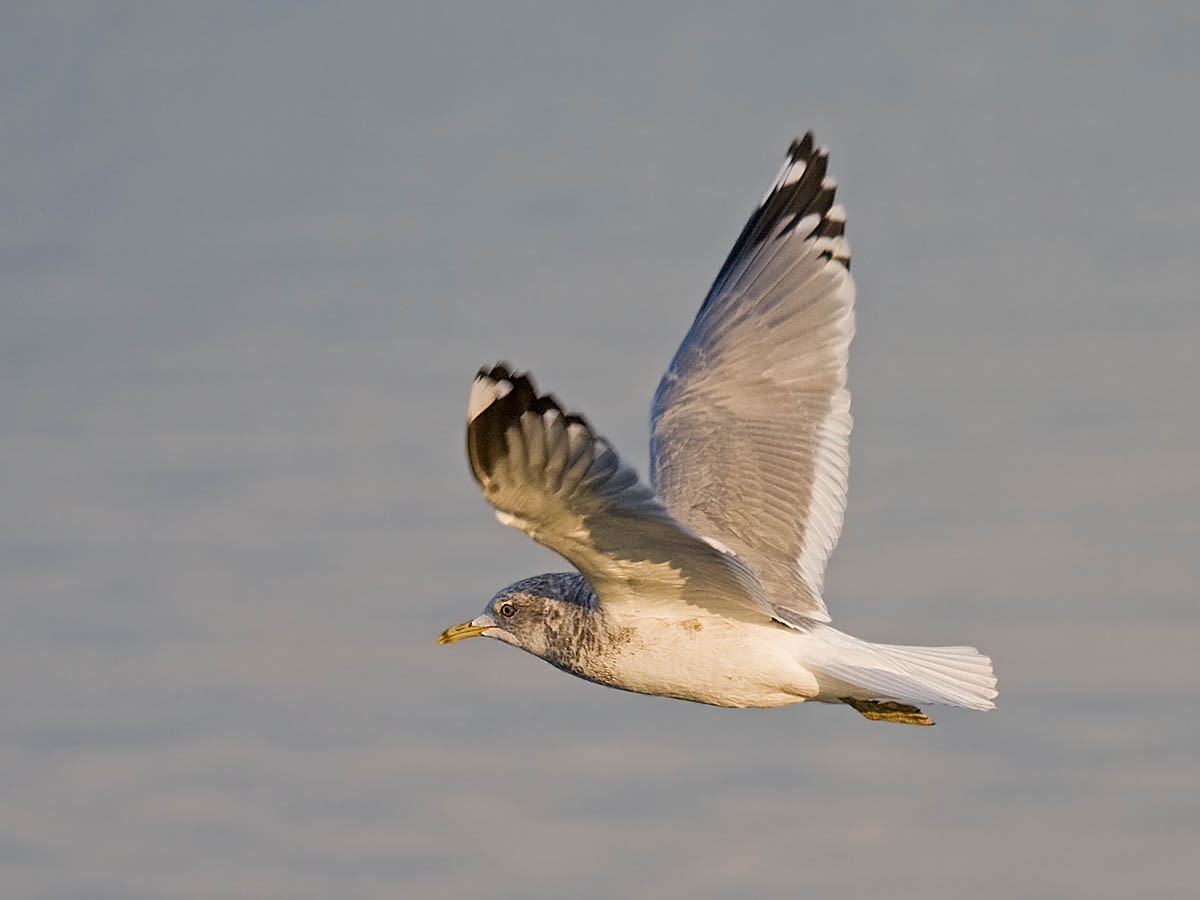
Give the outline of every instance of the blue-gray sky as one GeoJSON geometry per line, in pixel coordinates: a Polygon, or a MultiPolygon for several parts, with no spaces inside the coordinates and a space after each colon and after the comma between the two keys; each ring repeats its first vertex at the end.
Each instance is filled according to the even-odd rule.
{"type": "Polygon", "coordinates": [[[1200,20],[1192,5],[626,5],[27,4],[0,12],[0,492],[0,885],[5,895],[39,898],[611,897],[1176,898],[1193,891],[1200,826],[1199,740],[1200,420],[1197,414],[1200,20]],[[729,246],[795,136],[810,127],[829,148],[854,252],[860,311],[850,374],[856,420],[847,524],[825,584],[835,623],[868,639],[976,644],[994,656],[1002,693],[992,714],[941,711],[934,730],[871,724],[843,708],[728,711],[601,690],[491,641],[436,648],[437,631],[476,613],[499,586],[560,562],[489,515],[461,453],[466,387],[479,364],[508,358],[581,410],[644,469],[649,396],[729,246]]]}

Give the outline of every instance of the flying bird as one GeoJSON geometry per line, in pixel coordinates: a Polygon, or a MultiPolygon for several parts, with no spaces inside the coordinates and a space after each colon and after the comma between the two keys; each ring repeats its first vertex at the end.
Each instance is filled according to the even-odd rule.
{"type": "Polygon", "coordinates": [[[651,411],[651,471],[648,485],[583,417],[536,387],[531,377],[502,363],[480,369],[469,394],[466,448],[472,473],[501,523],[519,528],[566,559],[576,571],[528,577],[499,591],[478,617],[442,632],[439,644],[482,635],[504,641],[579,677],[610,687],[725,707],[776,707],[810,700],[848,705],[869,719],[920,725],[934,724],[920,708],[931,703],[989,710],[997,694],[991,661],[971,646],[925,647],[871,643],[833,628],[823,597],[824,570],[844,522],[852,422],[845,370],[854,327],[854,290],[843,208],[834,202],[836,184],[826,175],[828,154],[808,133],[789,147],[785,163],[737,239],[655,393],[651,411]]]}

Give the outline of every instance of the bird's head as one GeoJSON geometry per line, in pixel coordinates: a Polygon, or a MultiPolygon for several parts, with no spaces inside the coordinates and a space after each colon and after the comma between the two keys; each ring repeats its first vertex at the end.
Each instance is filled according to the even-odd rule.
{"type": "Polygon", "coordinates": [[[446,629],[437,639],[438,644],[446,644],[472,637],[482,636],[498,639],[546,659],[553,657],[563,638],[569,638],[578,631],[578,623],[595,608],[594,596],[582,577],[575,573],[555,573],[523,579],[501,590],[489,602],[481,614],[470,621],[446,629]]]}

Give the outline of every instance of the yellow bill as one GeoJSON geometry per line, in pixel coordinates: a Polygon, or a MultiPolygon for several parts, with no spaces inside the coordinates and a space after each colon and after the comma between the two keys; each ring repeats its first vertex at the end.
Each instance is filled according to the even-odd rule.
{"type": "Polygon", "coordinates": [[[441,633],[437,639],[437,644],[447,644],[474,637],[480,636],[488,629],[495,626],[491,624],[483,625],[477,625],[470,622],[466,622],[450,627],[441,633]]]}

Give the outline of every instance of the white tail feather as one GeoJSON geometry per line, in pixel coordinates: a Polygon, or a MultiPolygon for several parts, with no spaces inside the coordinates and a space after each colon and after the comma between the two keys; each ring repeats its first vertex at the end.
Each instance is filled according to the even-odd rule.
{"type": "Polygon", "coordinates": [[[971,646],[929,647],[874,644],[860,642],[853,652],[841,655],[839,659],[822,662],[819,674],[839,683],[823,685],[822,694],[827,690],[832,694],[851,688],[851,693],[840,695],[862,700],[896,701],[909,704],[943,704],[973,709],[992,709],[997,692],[991,661],[971,646]]]}

